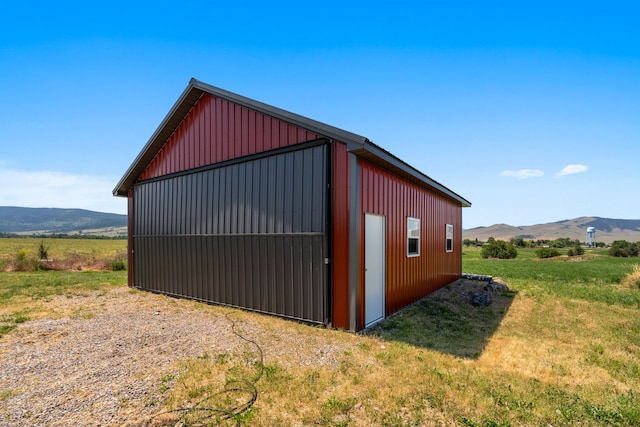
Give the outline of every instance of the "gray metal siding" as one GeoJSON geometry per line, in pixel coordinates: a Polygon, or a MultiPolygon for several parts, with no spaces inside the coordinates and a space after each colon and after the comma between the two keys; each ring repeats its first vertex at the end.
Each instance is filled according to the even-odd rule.
{"type": "Polygon", "coordinates": [[[325,322],[327,289],[325,281],[324,248],[326,220],[327,151],[325,145],[321,145],[160,180],[138,184],[135,189],[135,223],[134,228],[135,286],[168,294],[235,306],[320,323],[325,322]]]}
{"type": "Polygon", "coordinates": [[[137,185],[135,192],[136,235],[202,235],[324,232],[326,217],[325,206],[326,200],[326,163],[324,146],[315,147],[215,169],[137,185]]]}

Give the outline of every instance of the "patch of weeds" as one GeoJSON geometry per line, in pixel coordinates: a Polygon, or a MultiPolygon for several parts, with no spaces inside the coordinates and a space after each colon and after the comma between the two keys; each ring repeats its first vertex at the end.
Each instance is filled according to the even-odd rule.
{"type": "Polygon", "coordinates": [[[26,322],[30,320],[30,318],[26,316],[24,316],[20,315],[22,316],[17,316],[14,318],[14,322],[17,324],[25,323],[26,322]]]}
{"type": "Polygon", "coordinates": [[[355,365],[351,358],[347,357],[345,357],[340,360],[340,369],[339,367],[340,372],[344,375],[355,372],[355,365]]]}
{"type": "Polygon", "coordinates": [[[493,418],[486,418],[482,420],[482,427],[510,427],[512,424],[507,420],[497,420],[493,418]]]}
{"type": "Polygon", "coordinates": [[[366,351],[370,351],[372,348],[371,344],[367,342],[361,342],[363,343],[359,343],[358,346],[361,350],[366,351]]]}
{"type": "Polygon", "coordinates": [[[263,372],[267,380],[271,380],[275,379],[277,375],[279,370],[278,366],[271,364],[269,365],[264,365],[263,368],[263,372]]]}
{"type": "Polygon", "coordinates": [[[481,421],[477,421],[463,417],[460,420],[463,425],[469,427],[510,427],[512,424],[507,420],[497,420],[491,417],[484,417],[481,421]]]}
{"type": "Polygon", "coordinates": [[[224,364],[229,360],[230,356],[230,354],[226,353],[221,353],[216,356],[216,363],[219,364],[224,364]]]}
{"type": "Polygon", "coordinates": [[[320,374],[318,371],[314,370],[308,375],[307,375],[306,379],[309,384],[315,384],[320,378],[320,374]]]}
{"type": "Polygon", "coordinates": [[[509,387],[505,390],[499,391],[491,390],[495,393],[491,393],[496,405],[507,408],[511,411],[519,410],[520,411],[530,411],[535,406],[534,403],[525,399],[520,399],[509,387]]]}
{"type": "Polygon", "coordinates": [[[13,315],[5,315],[0,318],[0,337],[1,339],[4,335],[17,328],[17,325],[24,323],[30,320],[30,318],[24,315],[20,314],[15,314],[13,315]]]}
{"type": "Polygon", "coordinates": [[[348,426],[351,421],[349,415],[349,413],[356,403],[356,398],[350,398],[340,399],[334,396],[332,396],[321,406],[320,425],[337,426],[348,426]]]}
{"type": "Polygon", "coordinates": [[[195,387],[188,389],[187,393],[187,397],[191,399],[194,399],[204,395],[207,390],[207,388],[202,386],[198,387],[195,387]]]}
{"type": "Polygon", "coordinates": [[[640,364],[634,361],[628,360],[623,360],[616,358],[605,352],[605,350],[603,346],[599,344],[592,344],[590,350],[585,359],[586,363],[592,366],[596,366],[605,369],[611,376],[625,382],[629,378],[640,378],[640,364]]]}
{"type": "Polygon", "coordinates": [[[586,414],[590,416],[591,418],[607,425],[619,425],[625,420],[621,413],[617,410],[611,410],[604,407],[600,405],[595,405],[585,401],[584,406],[586,414]]]}
{"type": "Polygon", "coordinates": [[[150,407],[157,406],[159,402],[156,398],[147,398],[143,403],[144,407],[150,407]]]}
{"type": "Polygon", "coordinates": [[[401,415],[394,411],[385,411],[382,416],[381,423],[381,425],[386,426],[399,426],[403,425],[403,420],[401,415]]]}
{"type": "Polygon", "coordinates": [[[170,389],[170,383],[175,379],[175,375],[171,373],[167,373],[161,378],[161,382],[159,386],[159,391],[164,394],[165,393],[170,389]]]}
{"type": "Polygon", "coordinates": [[[640,406],[638,403],[640,400],[640,393],[632,391],[630,391],[623,395],[618,395],[615,402],[618,409],[624,420],[627,425],[640,425],[640,406]]]}
{"type": "Polygon", "coordinates": [[[72,319],[84,319],[86,320],[91,319],[95,317],[95,314],[91,312],[85,312],[83,308],[79,308],[69,317],[72,319]]]}
{"type": "Polygon", "coordinates": [[[10,390],[6,390],[0,391],[0,402],[1,402],[12,397],[17,394],[15,390],[9,389],[10,390]]]}
{"type": "Polygon", "coordinates": [[[241,413],[233,415],[230,420],[233,421],[238,425],[251,425],[252,422],[255,416],[255,412],[253,407],[252,407],[247,410],[241,413]]]}

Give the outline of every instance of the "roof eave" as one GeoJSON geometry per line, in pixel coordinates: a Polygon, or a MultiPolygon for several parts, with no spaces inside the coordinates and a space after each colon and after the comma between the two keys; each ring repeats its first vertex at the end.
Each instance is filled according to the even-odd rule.
{"type": "Polygon", "coordinates": [[[155,157],[169,137],[177,128],[202,95],[203,91],[190,82],[158,127],[116,186],[113,191],[113,196],[127,196],[129,190],[151,161],[155,157]]]}
{"type": "Polygon", "coordinates": [[[458,194],[426,175],[370,141],[366,141],[361,148],[355,148],[348,150],[357,155],[364,152],[372,155],[384,163],[392,168],[400,171],[429,186],[450,198],[455,200],[460,203],[461,207],[471,207],[471,202],[467,200],[458,194]]]}

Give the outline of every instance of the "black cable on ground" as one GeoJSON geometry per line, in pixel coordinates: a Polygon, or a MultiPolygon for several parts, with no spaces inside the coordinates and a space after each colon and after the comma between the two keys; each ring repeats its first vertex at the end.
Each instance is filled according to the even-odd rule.
{"type": "Polygon", "coordinates": [[[261,378],[264,372],[264,362],[262,349],[255,341],[240,334],[236,329],[236,322],[230,316],[229,312],[225,317],[232,323],[231,331],[236,336],[255,347],[258,354],[257,370],[255,375],[250,378],[231,381],[226,384],[223,390],[206,396],[193,406],[189,407],[182,407],[156,414],[146,422],[145,426],[183,425],[188,419],[188,425],[197,426],[212,425],[220,421],[230,420],[236,418],[236,425],[241,426],[240,415],[249,410],[257,400],[258,394],[256,384],[261,378]],[[231,407],[208,406],[206,403],[223,395],[238,392],[245,393],[248,397],[244,403],[231,407]],[[164,416],[175,416],[170,420],[159,420],[164,416]]]}

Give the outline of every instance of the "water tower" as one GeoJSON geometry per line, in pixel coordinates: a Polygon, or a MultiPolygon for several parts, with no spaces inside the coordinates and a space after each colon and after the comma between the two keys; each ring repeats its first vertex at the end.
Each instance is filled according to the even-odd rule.
{"type": "Polygon", "coordinates": [[[587,245],[588,247],[592,247],[595,246],[595,234],[596,230],[595,227],[588,227],[587,230],[587,245]]]}

